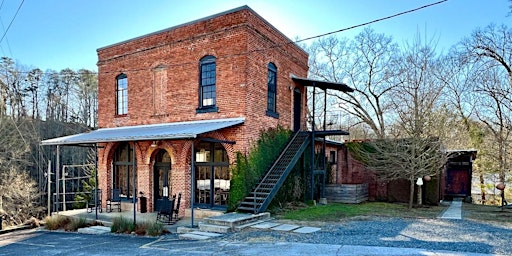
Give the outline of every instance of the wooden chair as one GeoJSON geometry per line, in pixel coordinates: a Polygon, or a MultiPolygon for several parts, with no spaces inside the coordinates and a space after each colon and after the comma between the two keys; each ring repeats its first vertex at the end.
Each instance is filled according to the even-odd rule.
{"type": "Polygon", "coordinates": [[[111,197],[108,199],[107,200],[107,207],[106,211],[108,212],[112,212],[112,206],[117,207],[119,213],[120,211],[121,213],[121,204],[120,189],[112,189],[111,197]]]}
{"type": "Polygon", "coordinates": [[[91,196],[90,198],[87,202],[87,212],[89,212],[89,213],[93,211],[93,209],[98,208],[99,212],[102,212],[102,206],[101,208],[102,200],[102,193],[101,189],[95,189],[91,192],[91,196]],[[94,192],[96,192],[98,205],[97,203],[96,205],[94,194],[94,192]]]}
{"type": "Polygon", "coordinates": [[[176,223],[173,221],[174,205],[175,200],[175,196],[171,199],[167,198],[169,197],[164,197],[161,204],[157,214],[157,221],[168,224],[168,225],[176,223]]]}

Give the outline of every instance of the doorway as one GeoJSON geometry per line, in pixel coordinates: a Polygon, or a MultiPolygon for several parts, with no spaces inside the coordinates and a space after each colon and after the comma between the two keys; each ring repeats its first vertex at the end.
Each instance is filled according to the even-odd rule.
{"type": "Polygon", "coordinates": [[[202,208],[226,208],[228,204],[228,200],[230,188],[230,178],[229,163],[227,153],[223,146],[219,143],[202,142],[198,144],[195,156],[195,198],[194,204],[202,208]]]}
{"type": "Polygon", "coordinates": [[[294,105],[293,109],[294,113],[293,126],[293,131],[295,132],[300,130],[301,128],[301,115],[302,99],[302,95],[299,89],[297,87],[294,91],[293,96],[294,105]]]}
{"type": "Polygon", "coordinates": [[[157,210],[160,208],[164,197],[168,197],[172,194],[171,181],[171,160],[170,156],[166,150],[160,150],[155,157],[154,172],[154,209],[157,210]]]}

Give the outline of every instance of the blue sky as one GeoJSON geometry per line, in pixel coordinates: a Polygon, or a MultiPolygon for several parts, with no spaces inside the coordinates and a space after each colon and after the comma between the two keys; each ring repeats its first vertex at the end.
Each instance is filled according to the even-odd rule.
{"type": "MultiPolygon", "coordinates": [[[[20,64],[45,70],[50,69],[58,70],[68,67],[76,70],[82,68],[97,70],[96,64],[97,60],[96,49],[108,45],[218,13],[244,5],[249,6],[291,39],[315,36],[366,22],[439,1],[435,0],[256,0],[239,1],[231,0],[144,0],[25,0],[7,33],[0,43],[0,54],[14,59],[20,64]]],[[[397,43],[402,44],[413,39],[419,32],[424,37],[437,39],[439,51],[444,51],[479,27],[484,27],[492,23],[512,25],[512,16],[508,15],[510,2],[506,0],[450,0],[431,7],[371,25],[377,32],[392,36],[397,43]]],[[[0,10],[0,16],[3,26],[2,35],[13,18],[22,0],[3,0],[0,10]]],[[[358,28],[336,34],[351,38],[364,28],[358,28]]]]}

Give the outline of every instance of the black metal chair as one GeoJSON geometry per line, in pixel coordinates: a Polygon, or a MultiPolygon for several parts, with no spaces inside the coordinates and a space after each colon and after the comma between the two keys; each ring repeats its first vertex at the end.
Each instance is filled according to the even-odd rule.
{"type": "Polygon", "coordinates": [[[119,213],[120,211],[121,213],[121,204],[120,189],[112,189],[111,197],[108,199],[107,200],[107,207],[106,211],[108,212],[112,212],[112,206],[117,207],[119,213]]]}
{"type": "Polygon", "coordinates": [[[101,211],[102,213],[102,206],[101,208],[102,202],[102,190],[100,189],[94,189],[91,193],[90,199],[87,202],[87,212],[89,212],[89,213],[93,211],[93,209],[98,208],[100,213],[101,211]],[[96,204],[94,195],[95,191],[97,196],[97,201],[98,203],[96,204]]]}
{"type": "Polygon", "coordinates": [[[179,215],[178,217],[180,205],[181,199],[182,194],[180,193],[179,192],[176,205],[173,211],[174,213],[174,220],[177,221],[179,220],[179,215]]]}
{"type": "Polygon", "coordinates": [[[175,199],[175,195],[171,200],[167,197],[163,197],[162,202],[158,211],[157,216],[157,221],[168,224],[168,225],[176,223],[173,221],[174,207],[175,199]]]}

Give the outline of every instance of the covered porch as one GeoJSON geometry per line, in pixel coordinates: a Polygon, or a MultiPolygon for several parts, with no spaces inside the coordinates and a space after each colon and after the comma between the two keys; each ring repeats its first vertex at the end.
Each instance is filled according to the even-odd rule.
{"type": "MultiPolygon", "coordinates": [[[[235,159],[233,154],[237,131],[244,122],[244,118],[219,119],[147,125],[141,125],[99,129],[94,131],[41,141],[42,146],[57,146],[57,153],[55,166],[56,180],[60,181],[61,174],[58,149],[62,146],[85,146],[94,148],[96,156],[95,167],[95,189],[100,189],[101,193],[94,197],[94,204],[106,209],[107,201],[112,199],[113,191],[119,191],[121,210],[108,213],[93,210],[94,218],[112,218],[118,214],[125,215],[129,213],[134,222],[139,218],[155,215],[161,200],[178,194],[182,195],[179,211],[180,217],[195,217],[201,218],[201,211],[194,213],[194,208],[215,209],[223,209],[222,205],[227,203],[230,175],[229,171],[230,159],[235,159]],[[223,192],[220,201],[215,191],[223,192]],[[140,200],[143,196],[146,200],[140,200]],[[146,205],[141,205],[145,201],[146,205]]],[[[55,212],[59,213],[61,196],[60,182],[56,182],[55,212]]]]}

